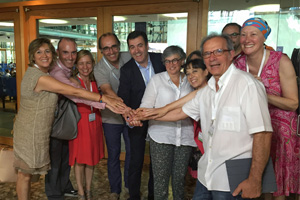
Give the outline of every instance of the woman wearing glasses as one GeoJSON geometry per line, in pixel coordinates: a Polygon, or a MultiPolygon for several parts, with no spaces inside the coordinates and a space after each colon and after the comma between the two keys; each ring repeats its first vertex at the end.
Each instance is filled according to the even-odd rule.
{"type": "MultiPolygon", "coordinates": [[[[185,176],[192,148],[196,146],[193,136],[194,137],[192,121],[188,119],[172,122],[166,122],[150,120],[149,124],[148,133],[150,140],[150,150],[154,181],[154,198],[157,200],[163,200],[168,199],[168,187],[170,177],[172,177],[172,183],[173,199],[184,199],[184,188],[185,176]]],[[[186,76],[180,72],[181,67],[184,63],[186,56],[182,49],[177,46],[170,46],[163,51],[162,58],[167,71],[153,76],[146,88],[140,107],[149,108],[153,108],[162,107],[186,95],[192,91],[192,88],[188,82],[186,76]]]]}
{"type": "Polygon", "coordinates": [[[296,134],[297,113],[295,111],[298,106],[298,92],[295,72],[291,61],[286,55],[279,52],[267,50],[264,45],[264,43],[271,31],[266,21],[260,18],[250,18],[244,22],[241,32],[241,37],[240,42],[245,55],[235,61],[235,65],[239,68],[250,73],[264,84],[268,96],[269,110],[271,118],[273,130],[271,152],[271,156],[274,164],[277,186],[277,191],[273,194],[276,199],[283,199],[291,193],[295,193],[300,194],[300,157],[299,153],[300,149],[300,139],[296,134]]]}

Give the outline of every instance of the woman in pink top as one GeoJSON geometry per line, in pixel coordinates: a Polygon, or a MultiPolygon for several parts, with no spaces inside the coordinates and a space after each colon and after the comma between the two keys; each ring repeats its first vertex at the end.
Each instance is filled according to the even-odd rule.
{"type": "MultiPolygon", "coordinates": [[[[236,67],[250,73],[260,81],[262,82],[266,90],[268,99],[269,107],[273,130],[271,152],[271,156],[274,164],[277,186],[277,190],[273,195],[275,199],[284,199],[292,193],[300,194],[300,144],[300,139],[296,134],[297,115],[296,110],[298,106],[298,91],[295,72],[291,61],[286,55],[279,52],[269,50],[265,48],[264,44],[271,30],[266,21],[260,18],[250,18],[244,22],[241,31],[240,42],[244,55],[238,58],[235,62],[236,67]]],[[[272,199],[272,195],[266,195],[266,199],[272,199]]]]}

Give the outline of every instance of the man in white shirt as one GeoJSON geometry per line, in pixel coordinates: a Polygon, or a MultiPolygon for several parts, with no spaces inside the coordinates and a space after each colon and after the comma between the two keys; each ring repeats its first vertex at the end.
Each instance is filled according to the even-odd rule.
{"type": "MultiPolygon", "coordinates": [[[[120,195],[122,186],[122,176],[120,166],[121,138],[122,134],[124,140],[126,153],[124,171],[124,178],[125,188],[128,188],[128,173],[130,158],[130,143],[128,133],[128,129],[121,115],[116,114],[109,110],[106,109],[101,111],[104,132],[108,154],[107,169],[108,167],[108,176],[111,192],[110,199],[118,199],[120,195]]],[[[130,53],[126,52],[120,52],[120,42],[116,35],[112,33],[106,33],[101,35],[98,42],[98,46],[103,56],[101,60],[97,64],[94,69],[94,75],[98,86],[101,90],[103,94],[105,94],[117,97],[118,88],[119,86],[120,70],[123,65],[131,59],[130,53]]]]}
{"type": "Polygon", "coordinates": [[[232,63],[234,55],[234,50],[232,42],[228,36],[220,35],[210,35],[202,41],[201,48],[202,56],[208,70],[212,75],[207,85],[197,93],[196,97],[187,103],[181,108],[169,113],[168,116],[169,120],[178,120],[189,116],[197,121],[200,119],[203,136],[203,143],[205,152],[198,164],[198,179],[193,200],[207,199],[207,200],[256,198],[261,195],[262,175],[269,157],[272,129],[265,90],[262,84],[249,74],[237,69],[232,63]],[[241,183],[239,185],[231,195],[230,191],[228,179],[225,163],[226,160],[229,160],[252,157],[252,162],[249,177],[241,183]]]}

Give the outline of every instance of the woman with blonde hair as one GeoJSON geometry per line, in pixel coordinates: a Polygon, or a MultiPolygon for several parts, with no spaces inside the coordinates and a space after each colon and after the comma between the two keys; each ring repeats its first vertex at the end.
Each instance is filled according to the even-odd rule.
{"type": "MultiPolygon", "coordinates": [[[[103,134],[102,123],[101,115],[99,110],[87,105],[81,103],[77,103],[77,108],[81,115],[81,118],[77,124],[78,128],[77,138],[69,141],[69,165],[74,166],[75,172],[75,176],[77,184],[78,190],[78,199],[84,200],[85,199],[92,200],[92,194],[91,189],[94,167],[104,156],[103,134]]],[[[86,50],[82,50],[77,53],[75,76],[73,79],[77,79],[77,83],[85,89],[85,90],[98,93],[98,88],[93,76],[93,70],[95,63],[94,59],[90,51],[86,50]]]]}

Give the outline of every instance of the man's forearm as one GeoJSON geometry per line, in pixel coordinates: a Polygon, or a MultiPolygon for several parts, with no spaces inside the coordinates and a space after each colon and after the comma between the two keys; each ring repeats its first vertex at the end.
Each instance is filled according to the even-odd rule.
{"type": "MultiPolygon", "coordinates": [[[[67,95],[63,95],[66,97],[76,103],[82,103],[88,105],[95,107],[93,108],[103,109],[105,108],[105,104],[89,100],[80,98],[78,97],[67,95]]],[[[61,82],[76,88],[83,88],[80,85],[73,82],[62,72],[61,73],[57,73],[51,74],[52,77],[61,82]]]]}
{"type": "Polygon", "coordinates": [[[111,84],[104,84],[100,86],[100,88],[102,92],[102,94],[107,95],[114,97],[118,97],[118,96],[113,90],[110,85],[111,84]]]}
{"type": "Polygon", "coordinates": [[[253,139],[252,161],[249,177],[247,178],[252,179],[258,181],[261,185],[262,177],[263,173],[266,165],[269,159],[271,143],[272,132],[262,132],[254,134],[253,139]]]}

